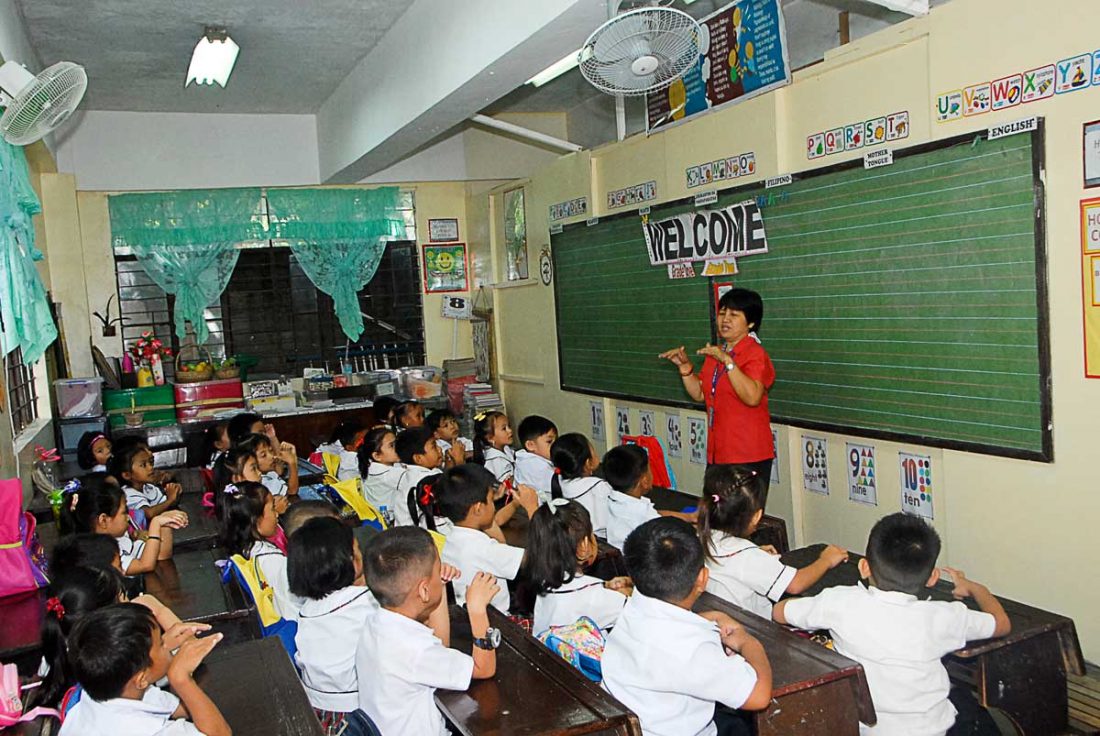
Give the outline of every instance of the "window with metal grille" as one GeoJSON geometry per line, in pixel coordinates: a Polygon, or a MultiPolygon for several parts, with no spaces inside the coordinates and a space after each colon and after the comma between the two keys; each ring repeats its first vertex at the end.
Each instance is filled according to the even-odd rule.
{"type": "Polygon", "coordinates": [[[37,397],[33,367],[24,363],[21,348],[17,348],[6,356],[7,367],[8,397],[10,413],[12,418],[14,434],[19,434],[38,417],[37,397]]]}

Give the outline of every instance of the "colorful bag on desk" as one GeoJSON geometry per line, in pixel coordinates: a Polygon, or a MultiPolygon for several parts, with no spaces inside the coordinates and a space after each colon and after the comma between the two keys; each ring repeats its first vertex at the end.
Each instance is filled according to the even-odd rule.
{"type": "Polygon", "coordinates": [[[653,486],[660,488],[676,489],[676,482],[674,472],[666,457],[663,446],[658,438],[647,435],[622,436],[620,444],[635,444],[646,450],[653,479],[653,486]]]}
{"type": "Polygon", "coordinates": [[[48,584],[48,568],[45,554],[37,538],[35,517],[29,512],[22,512],[22,482],[18,479],[0,480],[0,597],[36,590],[48,584]]]}
{"type": "Polygon", "coordinates": [[[381,514],[363,495],[361,488],[361,478],[354,478],[341,481],[336,478],[339,468],[339,456],[329,453],[323,453],[323,463],[326,473],[324,479],[325,485],[334,489],[343,503],[352,508],[360,520],[382,530],[387,527],[381,514]]]}
{"type": "Polygon", "coordinates": [[[591,680],[599,683],[602,679],[602,654],[605,643],[605,636],[593,619],[581,616],[575,623],[561,626],[553,626],[537,635],[538,640],[575,667],[591,680]]]}
{"type": "Polygon", "coordinates": [[[24,713],[21,695],[22,687],[20,686],[17,668],[15,664],[3,664],[0,670],[0,728],[6,728],[21,722],[29,721],[41,716],[61,717],[57,710],[39,707],[24,713]]]}
{"type": "Polygon", "coordinates": [[[295,637],[297,630],[297,622],[285,619],[280,614],[276,606],[274,590],[267,581],[261,568],[257,563],[257,556],[247,559],[238,554],[230,557],[230,567],[238,582],[255,604],[261,627],[262,637],[276,636],[280,639],[293,661],[296,653],[295,637]]]}

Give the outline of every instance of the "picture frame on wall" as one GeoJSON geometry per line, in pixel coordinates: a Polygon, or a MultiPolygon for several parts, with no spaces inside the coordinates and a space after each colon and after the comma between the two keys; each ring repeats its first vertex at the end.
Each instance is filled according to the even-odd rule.
{"type": "Polygon", "coordinates": [[[439,293],[469,291],[467,250],[465,243],[450,243],[443,245],[422,244],[424,283],[424,293],[439,293]]]}
{"type": "Polygon", "coordinates": [[[1083,123],[1083,171],[1085,188],[1092,188],[1100,186],[1100,120],[1083,123]]]}
{"type": "Polygon", "coordinates": [[[439,242],[454,242],[459,240],[459,231],[458,220],[454,218],[428,219],[429,241],[434,243],[439,242]]]}

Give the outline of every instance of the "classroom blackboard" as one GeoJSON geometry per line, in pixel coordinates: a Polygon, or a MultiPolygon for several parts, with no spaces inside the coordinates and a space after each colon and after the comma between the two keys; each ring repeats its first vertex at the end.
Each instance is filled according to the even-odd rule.
{"type": "MultiPolygon", "coordinates": [[[[865,171],[862,159],[794,176],[790,185],[768,189],[758,185],[720,191],[716,208],[755,197],[763,215],[770,252],[738,259],[739,275],[722,279],[760,292],[766,305],[760,336],[774,363],[778,377],[769,397],[773,422],[1034,460],[1052,461],[1042,174],[1042,128],[990,141],[983,132],[894,151],[894,164],[865,171]]],[[[656,358],[659,352],[682,344],[693,350],[713,338],[713,279],[670,279],[665,267],[650,265],[638,211],[568,226],[552,236],[561,389],[672,406],[693,407],[673,366],[656,358]]],[[[651,208],[654,221],[695,208],[689,198],[651,208]]]]}

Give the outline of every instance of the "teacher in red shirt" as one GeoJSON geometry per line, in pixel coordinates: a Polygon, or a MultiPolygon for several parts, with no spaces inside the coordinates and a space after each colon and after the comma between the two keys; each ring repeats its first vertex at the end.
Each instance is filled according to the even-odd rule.
{"type": "Polygon", "coordinates": [[[763,305],[759,293],[746,289],[734,288],[723,295],[718,303],[717,326],[720,345],[708,344],[696,352],[705,357],[701,371],[697,373],[683,346],[663,353],[659,357],[671,361],[679,370],[685,390],[696,401],[705,402],[708,416],[707,464],[737,464],[749,467],[769,479],[774,455],[768,407],[768,393],[774,383],[775,371],[769,356],[755,335],[762,321],[763,305]]]}

